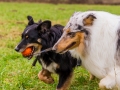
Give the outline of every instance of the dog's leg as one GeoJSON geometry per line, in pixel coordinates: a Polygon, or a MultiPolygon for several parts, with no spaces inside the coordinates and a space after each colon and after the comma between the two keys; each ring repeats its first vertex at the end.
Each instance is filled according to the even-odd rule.
{"type": "Polygon", "coordinates": [[[43,69],[39,72],[38,77],[39,79],[44,82],[50,84],[54,83],[54,79],[52,78],[51,74],[48,70],[44,69],[43,69]]]}
{"type": "Polygon", "coordinates": [[[120,90],[120,72],[118,72],[116,76],[117,86],[118,90],[120,90]]]}
{"type": "MultiPolygon", "coordinates": [[[[101,79],[100,83],[99,84],[100,89],[103,90],[114,90],[116,84],[115,77],[111,75],[107,75],[105,78],[101,79]]],[[[116,88],[115,90],[117,90],[116,88]]]]}
{"type": "Polygon", "coordinates": [[[89,80],[90,81],[95,79],[95,76],[93,75],[89,72],[90,75],[89,80]]]}
{"type": "Polygon", "coordinates": [[[72,72],[64,72],[59,75],[59,82],[56,90],[67,90],[71,83],[72,78],[73,74],[73,70],[72,72]]]}

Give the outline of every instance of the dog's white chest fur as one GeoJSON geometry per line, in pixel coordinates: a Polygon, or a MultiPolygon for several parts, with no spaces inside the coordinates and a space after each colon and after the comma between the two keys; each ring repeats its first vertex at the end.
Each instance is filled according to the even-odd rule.
{"type": "Polygon", "coordinates": [[[55,73],[55,71],[58,66],[55,62],[53,62],[47,66],[42,59],[40,59],[42,66],[42,67],[50,72],[55,73]]]}
{"type": "Polygon", "coordinates": [[[102,28],[98,28],[99,26],[97,27],[97,24],[96,27],[96,28],[92,28],[91,35],[91,40],[89,44],[89,48],[88,46],[87,51],[88,53],[85,55],[87,56],[82,58],[84,58],[83,65],[91,71],[89,72],[91,72],[96,76],[99,78],[102,78],[108,74],[110,70],[113,71],[115,71],[111,69],[115,69],[110,67],[114,67],[114,66],[116,63],[115,59],[116,43],[117,43],[116,40],[116,30],[113,28],[117,27],[116,28],[118,27],[116,25],[112,26],[107,26],[107,24],[104,24],[102,28]],[[104,29],[105,28],[107,29],[104,29]],[[105,31],[106,30],[108,31],[105,31]]]}

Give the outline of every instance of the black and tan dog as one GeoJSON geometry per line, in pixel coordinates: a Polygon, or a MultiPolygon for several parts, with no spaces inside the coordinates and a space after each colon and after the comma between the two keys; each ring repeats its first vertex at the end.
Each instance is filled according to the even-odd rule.
{"type": "MultiPolygon", "coordinates": [[[[34,23],[34,21],[32,17],[30,16],[28,16],[28,19],[29,21],[27,26],[22,34],[22,39],[20,43],[16,46],[15,50],[19,52],[23,52],[25,49],[29,47],[32,48],[32,53],[26,58],[30,59],[35,55],[41,51],[51,47],[56,43],[61,36],[63,32],[63,26],[59,25],[57,25],[51,26],[51,21],[45,20],[47,21],[40,22],[38,23],[34,23]]],[[[54,81],[52,77],[51,76],[52,73],[55,73],[59,75],[59,82],[57,86],[57,90],[66,90],[70,84],[72,76],[73,76],[73,70],[77,64],[77,60],[71,56],[70,52],[67,52],[63,54],[58,54],[53,51],[49,51],[47,52],[41,53],[40,55],[36,56],[39,60],[42,66],[42,70],[40,71],[38,75],[39,79],[45,82],[46,83],[53,83],[54,81]]]]}

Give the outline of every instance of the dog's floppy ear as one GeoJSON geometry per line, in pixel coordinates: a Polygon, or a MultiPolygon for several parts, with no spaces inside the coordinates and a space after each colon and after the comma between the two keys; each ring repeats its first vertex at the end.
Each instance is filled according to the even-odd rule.
{"type": "Polygon", "coordinates": [[[27,16],[28,21],[28,25],[30,25],[34,24],[34,20],[33,20],[32,16],[27,16]]]}
{"type": "Polygon", "coordinates": [[[45,21],[44,21],[38,25],[37,30],[40,30],[38,31],[44,33],[47,32],[51,27],[51,21],[47,20],[45,21]]]}
{"type": "Polygon", "coordinates": [[[83,25],[85,26],[89,26],[93,25],[94,18],[95,20],[96,18],[93,14],[89,14],[88,16],[83,19],[83,25]]]}

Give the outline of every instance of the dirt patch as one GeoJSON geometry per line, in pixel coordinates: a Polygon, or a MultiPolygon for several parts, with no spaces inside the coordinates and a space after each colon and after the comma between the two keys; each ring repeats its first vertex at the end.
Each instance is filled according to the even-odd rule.
{"type": "Polygon", "coordinates": [[[5,37],[12,38],[20,37],[21,36],[21,32],[16,31],[12,31],[8,33],[5,37]]]}

